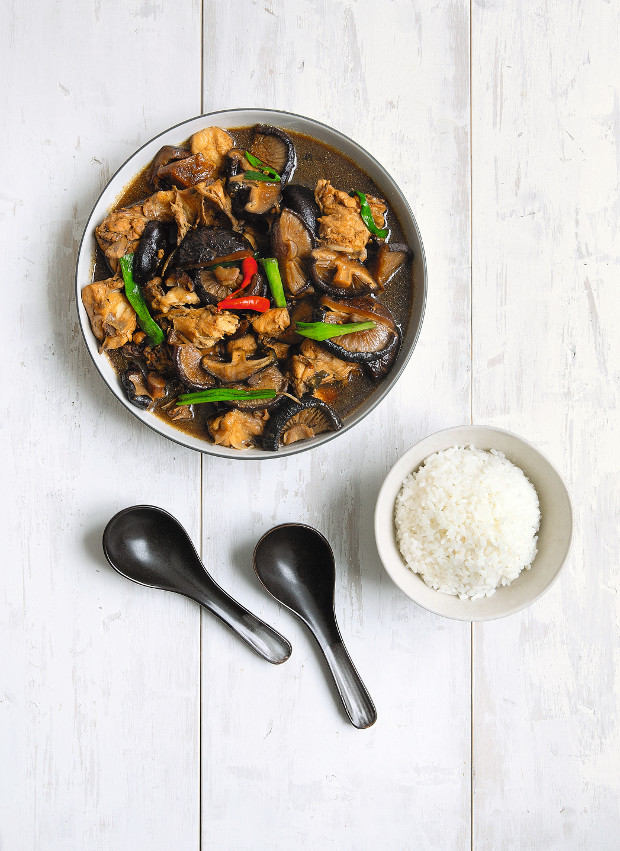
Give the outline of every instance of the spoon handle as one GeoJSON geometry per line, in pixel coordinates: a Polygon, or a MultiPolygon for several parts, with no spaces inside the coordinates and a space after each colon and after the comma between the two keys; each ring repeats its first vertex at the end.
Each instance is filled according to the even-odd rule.
{"type": "Polygon", "coordinates": [[[353,663],[341,639],[327,641],[321,636],[317,636],[347,714],[352,724],[357,728],[364,729],[375,723],[377,716],[376,710],[372,700],[353,663]]]}
{"type": "Polygon", "coordinates": [[[221,620],[262,657],[273,664],[279,664],[287,660],[291,654],[292,650],[290,643],[279,633],[246,609],[239,603],[231,597],[216,583],[212,580],[209,584],[209,589],[208,593],[199,592],[192,595],[195,600],[221,620]]]}

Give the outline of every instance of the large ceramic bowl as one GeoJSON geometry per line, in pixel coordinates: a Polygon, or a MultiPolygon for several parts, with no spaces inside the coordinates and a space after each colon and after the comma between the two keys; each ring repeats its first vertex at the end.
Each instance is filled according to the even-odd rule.
{"type": "Polygon", "coordinates": [[[287,112],[261,109],[235,109],[206,114],[181,123],[163,132],[144,145],[121,166],[100,195],[88,220],[79,250],[76,273],[76,290],[79,319],[86,344],[98,371],[119,402],[146,425],[167,438],[185,446],[205,453],[243,460],[285,456],[309,450],[341,435],[357,424],[386,397],[400,376],[416,344],[423,320],[427,283],[425,256],[418,226],[405,197],[389,174],[374,157],[345,135],[317,121],[287,112]],[[369,175],[398,216],[405,238],[414,253],[412,268],[413,298],[409,321],[403,335],[403,343],[397,360],[386,379],[382,381],[362,405],[346,418],[340,431],[326,433],[282,448],[276,453],[255,449],[240,451],[213,445],[204,440],[185,434],[147,411],[143,411],[128,403],[118,379],[106,355],[99,352],[99,345],[91,330],[89,320],[81,300],[81,289],[92,280],[96,249],[94,230],[115,204],[125,188],[140,170],[146,166],[163,145],[179,145],[195,132],[209,125],[230,128],[253,125],[257,123],[267,123],[311,136],[337,149],[351,159],[369,175]]]}
{"type": "Polygon", "coordinates": [[[517,612],[537,600],[557,579],[569,553],[573,529],[571,499],[560,474],[542,452],[521,437],[498,428],[472,425],[447,429],[434,434],[417,443],[400,458],[388,474],[379,493],[375,513],[375,536],[380,557],[387,573],[399,588],[415,602],[434,613],[458,620],[483,621],[502,617],[517,612]],[[510,585],[498,588],[490,597],[474,600],[466,600],[434,590],[406,565],[397,545],[394,515],[395,501],[405,477],[418,469],[424,460],[432,454],[455,446],[473,446],[482,450],[499,450],[511,462],[522,469],[537,491],[540,507],[541,519],[538,537],[538,551],[530,569],[523,571],[510,585]]]}

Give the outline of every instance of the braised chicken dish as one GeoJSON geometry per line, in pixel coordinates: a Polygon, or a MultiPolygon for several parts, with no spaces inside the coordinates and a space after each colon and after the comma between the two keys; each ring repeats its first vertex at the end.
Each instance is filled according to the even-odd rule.
{"type": "Polygon", "coordinates": [[[229,130],[211,126],[194,134],[182,147],[164,146],[128,187],[117,206],[95,229],[98,251],[92,282],[82,289],[82,300],[101,351],[110,358],[128,400],[179,429],[217,445],[239,449],[258,447],[270,451],[339,427],[388,373],[396,360],[411,306],[411,251],[403,241],[399,221],[368,176],[345,156],[315,139],[267,125],[229,130]]]}

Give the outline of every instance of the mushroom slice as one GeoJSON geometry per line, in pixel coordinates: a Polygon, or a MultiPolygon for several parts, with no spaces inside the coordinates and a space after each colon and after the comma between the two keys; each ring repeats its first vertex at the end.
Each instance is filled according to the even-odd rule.
{"type": "Polygon", "coordinates": [[[133,260],[133,276],[136,283],[143,284],[155,277],[161,268],[167,250],[171,250],[175,244],[175,240],[171,238],[171,231],[170,224],[154,220],[147,223],[138,243],[133,260]]]}
{"type": "Polygon", "coordinates": [[[314,241],[314,237],[304,222],[296,213],[289,209],[283,209],[272,230],[272,249],[278,261],[285,287],[289,294],[296,297],[310,287],[310,281],[306,268],[307,259],[311,254],[314,241]]]}
{"type": "Polygon", "coordinates": [[[298,401],[286,399],[279,410],[272,416],[265,430],[263,438],[263,448],[269,451],[277,451],[281,445],[289,445],[300,440],[306,439],[329,430],[339,430],[342,426],[342,422],[333,410],[326,403],[311,396],[305,395],[298,401]]]}
{"type": "Polygon", "coordinates": [[[336,297],[352,298],[369,293],[377,293],[383,288],[373,277],[363,264],[343,253],[324,248],[313,249],[310,255],[310,273],[315,284],[322,290],[336,297]]]}
{"type": "Polygon", "coordinates": [[[203,357],[201,362],[202,368],[213,376],[226,384],[245,381],[253,375],[271,364],[275,361],[275,355],[272,350],[264,358],[248,359],[246,350],[236,347],[231,354],[231,361],[227,362],[207,356],[203,357]]]}
{"type": "Polygon", "coordinates": [[[253,140],[251,145],[250,152],[262,161],[276,170],[280,176],[280,182],[283,187],[288,182],[296,166],[296,154],[294,145],[290,137],[281,129],[270,125],[260,124],[255,127],[253,140]]]}
{"type": "Polygon", "coordinates": [[[121,374],[121,384],[130,403],[139,408],[146,409],[152,404],[153,398],[150,394],[147,388],[147,378],[141,367],[136,364],[129,367],[121,374]]]}
{"type": "Polygon", "coordinates": [[[159,171],[171,163],[190,157],[191,155],[190,151],[183,148],[168,145],[161,148],[154,158],[146,174],[146,180],[150,183],[157,189],[163,188],[159,175],[159,171]]]}
{"type": "Polygon", "coordinates": [[[192,389],[198,391],[209,389],[215,386],[216,382],[212,375],[202,368],[201,362],[204,354],[196,347],[191,344],[178,345],[173,347],[173,360],[176,371],[183,384],[192,389]]]}
{"type": "Polygon", "coordinates": [[[317,236],[317,221],[320,214],[320,209],[315,199],[313,190],[305,186],[298,184],[289,184],[282,190],[282,206],[291,210],[299,216],[313,236],[317,236]]]}
{"type": "Polygon", "coordinates": [[[274,398],[269,399],[237,400],[224,403],[229,406],[238,408],[242,410],[269,410],[275,408],[280,402],[282,398],[281,394],[285,392],[288,386],[288,380],[281,372],[277,366],[274,364],[265,368],[248,379],[246,383],[230,385],[232,389],[255,391],[260,390],[275,390],[277,394],[274,398]]]}
{"type": "Polygon", "coordinates": [[[280,199],[281,184],[277,182],[248,180],[243,172],[229,178],[227,182],[227,190],[232,200],[232,210],[237,217],[243,218],[243,214],[263,215],[278,207],[280,199]]]}
{"type": "Polygon", "coordinates": [[[219,262],[233,262],[254,254],[251,243],[243,236],[231,230],[220,228],[211,228],[199,226],[189,231],[180,244],[175,254],[175,268],[182,270],[212,266],[219,262]]]}
{"type": "Polygon", "coordinates": [[[394,243],[381,243],[375,255],[369,263],[369,268],[374,278],[381,287],[385,285],[397,270],[411,257],[413,253],[406,244],[394,243]]]}
{"type": "Polygon", "coordinates": [[[401,340],[400,331],[388,308],[368,296],[341,302],[325,297],[320,302],[319,317],[321,321],[334,322],[338,324],[371,320],[375,322],[375,328],[343,335],[321,342],[322,346],[338,357],[348,361],[362,363],[366,372],[373,378],[379,378],[386,374],[397,356],[401,340]]]}
{"type": "Polygon", "coordinates": [[[160,184],[183,189],[211,179],[216,171],[215,166],[201,153],[197,153],[192,156],[174,161],[160,168],[157,173],[157,178],[160,184]]]}

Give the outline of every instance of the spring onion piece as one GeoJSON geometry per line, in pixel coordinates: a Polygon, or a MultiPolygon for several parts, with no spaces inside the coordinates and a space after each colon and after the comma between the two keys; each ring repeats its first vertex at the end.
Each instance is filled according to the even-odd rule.
{"type": "Polygon", "coordinates": [[[279,269],[278,262],[275,258],[259,258],[259,261],[263,267],[267,276],[273,299],[276,307],[282,308],[286,308],[287,305],[279,269]]]}
{"type": "Polygon", "coordinates": [[[253,171],[244,171],[244,177],[249,180],[268,182],[279,182],[280,180],[279,175],[277,179],[261,172],[253,171]]]}
{"type": "MultiPolygon", "coordinates": [[[[280,182],[281,179],[279,173],[273,168],[249,152],[245,150],[245,157],[251,165],[264,175],[268,175],[275,182],[280,182]]],[[[246,177],[254,172],[245,172],[246,177]]],[[[257,179],[255,178],[247,178],[250,179],[257,179]]]]}
{"type": "Polygon", "coordinates": [[[296,332],[300,335],[317,341],[321,341],[335,337],[366,330],[372,329],[376,326],[375,322],[369,320],[361,322],[340,324],[321,322],[296,322],[296,332]]]}
{"type": "Polygon", "coordinates": [[[246,391],[228,388],[214,388],[209,390],[186,394],[178,395],[176,405],[185,405],[224,401],[241,401],[257,399],[269,399],[273,398],[277,395],[276,391],[272,389],[268,389],[252,391],[246,391]]]}
{"type": "Polygon", "coordinates": [[[388,229],[379,229],[375,223],[372,212],[367,200],[366,194],[360,191],[354,191],[349,194],[352,196],[357,195],[360,202],[360,214],[366,226],[370,232],[382,239],[386,237],[388,233],[388,229]]]}
{"type": "Polygon", "coordinates": [[[120,265],[123,278],[125,285],[125,293],[128,300],[136,313],[138,325],[144,331],[155,346],[163,343],[165,338],[164,333],[160,327],[151,316],[141,291],[138,285],[133,278],[133,254],[128,254],[120,258],[120,265]]]}

